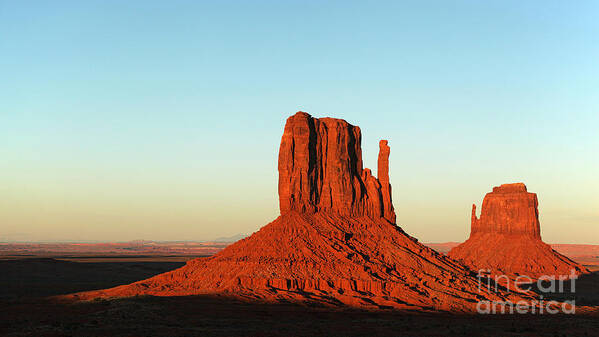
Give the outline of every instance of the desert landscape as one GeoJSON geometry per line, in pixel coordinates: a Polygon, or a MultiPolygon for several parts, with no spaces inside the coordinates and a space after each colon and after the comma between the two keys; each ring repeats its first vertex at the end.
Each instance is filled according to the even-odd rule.
{"type": "MultiPolygon", "coordinates": [[[[118,251],[106,251],[99,255],[80,246],[76,249],[66,249],[70,254],[52,252],[48,247],[43,254],[34,252],[43,244],[34,245],[28,256],[19,255],[5,246],[3,252],[9,254],[0,256],[0,266],[3,273],[0,286],[0,312],[3,317],[0,332],[4,336],[204,336],[229,336],[234,335],[257,336],[312,336],[316,335],[349,336],[371,335],[376,336],[457,336],[470,335],[493,336],[552,336],[557,331],[568,331],[577,336],[592,336],[599,327],[597,316],[563,315],[558,317],[547,315],[494,315],[478,316],[441,313],[421,313],[390,310],[368,310],[313,307],[288,303],[254,303],[215,296],[139,297],[83,302],[75,305],[47,299],[52,296],[108,288],[137,281],[181,267],[189,260],[197,257],[192,254],[175,256],[146,253],[142,256],[120,255],[118,251]]],[[[593,271],[599,270],[599,258],[596,253],[597,245],[551,245],[563,254],[582,254],[568,256],[593,271]]],[[[589,305],[599,305],[599,276],[596,272],[592,278],[581,278],[577,286],[581,296],[594,296],[594,301],[588,301],[589,305]]],[[[457,243],[429,244],[432,248],[444,253],[455,247],[457,243]]],[[[27,245],[22,243],[18,251],[25,255],[27,245]]]]}
{"type": "Polygon", "coordinates": [[[317,119],[304,112],[298,112],[287,119],[279,150],[279,200],[281,216],[251,235],[235,242],[161,242],[141,241],[117,243],[7,243],[0,245],[0,264],[3,274],[0,297],[5,320],[0,330],[3,335],[290,335],[428,335],[479,335],[502,336],[506,334],[541,335],[566,329],[578,335],[591,335],[598,326],[599,298],[598,245],[546,244],[541,241],[536,194],[528,192],[523,183],[501,185],[485,196],[480,218],[473,204],[470,239],[463,243],[422,244],[397,226],[388,172],[390,151],[388,140],[380,140],[377,177],[363,167],[360,129],[340,119],[326,118],[317,119]],[[564,280],[566,290],[547,292],[540,281],[545,276],[564,280]],[[481,312],[481,303],[502,303],[501,312],[481,312]],[[525,274],[529,290],[523,290],[511,283],[525,274]],[[507,303],[519,303],[526,311],[514,315],[507,303]],[[559,316],[543,315],[543,309],[559,316]]]}
{"type": "MultiPolygon", "coordinates": [[[[459,336],[470,335],[493,336],[552,336],[557,331],[568,331],[577,336],[592,336],[599,327],[597,316],[563,315],[558,317],[547,315],[494,315],[478,316],[441,313],[421,313],[390,310],[368,310],[313,307],[288,303],[254,303],[215,296],[133,297],[119,299],[86,301],[75,305],[47,299],[52,296],[107,288],[130,283],[181,267],[189,260],[197,257],[192,254],[175,256],[146,253],[141,256],[106,251],[99,255],[78,245],[79,250],[69,249],[70,255],[54,252],[48,247],[42,255],[34,251],[44,244],[33,245],[31,252],[26,256],[16,254],[5,246],[3,252],[9,254],[0,256],[0,266],[4,276],[0,280],[0,312],[3,318],[0,327],[0,335],[7,336],[228,336],[234,335],[257,336],[312,336],[316,335],[349,336],[371,335],[376,336],[459,336]]],[[[597,245],[551,245],[563,254],[582,254],[568,256],[593,271],[599,271],[599,258],[596,253],[597,245]]],[[[587,304],[599,306],[599,275],[595,272],[593,278],[581,278],[577,286],[581,296],[595,296],[587,304]]],[[[458,243],[427,244],[432,248],[445,254],[458,243]]],[[[22,243],[18,251],[25,255],[27,245],[22,243]]]]}
{"type": "Polygon", "coordinates": [[[321,1],[58,0],[52,1],[0,1],[0,258],[0,337],[343,336],[599,336],[599,58],[599,1],[442,1],[321,1]]]}

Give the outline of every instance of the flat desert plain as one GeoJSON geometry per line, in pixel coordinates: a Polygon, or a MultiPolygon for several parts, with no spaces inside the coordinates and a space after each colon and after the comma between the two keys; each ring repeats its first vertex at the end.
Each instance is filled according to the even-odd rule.
{"type": "MultiPolygon", "coordinates": [[[[189,259],[207,257],[225,247],[228,243],[166,243],[136,242],[115,244],[36,244],[2,245],[0,291],[0,335],[5,336],[220,336],[242,335],[251,336],[309,336],[318,335],[355,336],[359,335],[442,336],[482,335],[489,336],[526,336],[565,335],[592,336],[599,328],[599,322],[594,315],[560,315],[559,319],[550,315],[493,315],[469,316],[445,314],[428,314],[408,312],[321,308],[289,303],[285,304],[251,303],[219,296],[141,297],[110,300],[98,300],[75,304],[56,301],[51,296],[112,287],[133,282],[180,267],[189,259]]],[[[559,245],[563,252],[581,254],[572,258],[597,271],[578,280],[576,298],[581,305],[599,305],[598,287],[599,283],[599,259],[594,250],[596,246],[559,245]]],[[[443,247],[439,244],[431,244],[432,248],[443,247]]]]}

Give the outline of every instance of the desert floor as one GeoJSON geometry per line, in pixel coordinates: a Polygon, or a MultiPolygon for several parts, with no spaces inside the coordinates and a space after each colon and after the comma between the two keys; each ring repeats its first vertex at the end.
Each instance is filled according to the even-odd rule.
{"type": "MultiPolygon", "coordinates": [[[[50,256],[37,254],[30,256],[3,256],[0,261],[0,336],[305,336],[328,335],[338,336],[379,335],[408,336],[596,336],[599,329],[598,315],[483,315],[471,316],[444,314],[392,312],[372,312],[347,309],[314,308],[292,304],[252,304],[227,298],[202,296],[161,298],[149,297],[95,301],[75,304],[61,303],[46,297],[80,291],[106,288],[135,281],[182,266],[192,256],[152,256],[148,255],[130,256],[50,256]]],[[[599,271],[578,280],[576,297],[578,305],[599,305],[599,271]]],[[[584,262],[596,270],[599,265],[599,259],[591,259],[584,262]]]]}

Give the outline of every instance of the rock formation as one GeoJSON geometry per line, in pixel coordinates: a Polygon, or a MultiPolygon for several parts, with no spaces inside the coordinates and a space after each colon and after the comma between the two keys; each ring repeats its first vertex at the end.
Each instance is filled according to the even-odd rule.
{"type": "Polygon", "coordinates": [[[280,216],[251,236],[235,243],[212,257],[191,260],[182,268],[131,284],[109,289],[71,295],[67,298],[84,300],[102,297],[118,297],[140,295],[170,296],[207,294],[263,301],[292,301],[332,306],[352,306],[366,308],[394,308],[424,310],[474,311],[477,301],[483,299],[501,301],[513,298],[514,294],[479,289],[479,283],[470,270],[451,259],[424,246],[401,230],[395,223],[395,214],[392,206],[388,170],[389,147],[387,141],[381,141],[378,165],[378,179],[362,166],[360,129],[343,120],[328,118],[316,119],[305,113],[299,112],[287,119],[279,151],[279,186],[280,216]]]}
{"type": "Polygon", "coordinates": [[[395,215],[391,201],[391,192],[388,173],[388,158],[390,150],[385,140],[381,140],[378,167],[378,171],[382,181],[374,177],[369,169],[363,169],[361,149],[361,135],[360,128],[340,119],[326,118],[316,119],[303,112],[299,112],[287,119],[279,153],[279,193],[280,209],[282,214],[294,210],[299,212],[312,213],[322,211],[328,211],[347,216],[367,216],[375,218],[383,217],[395,224],[395,215]]]}
{"type": "Polygon", "coordinates": [[[493,187],[493,192],[486,195],[483,201],[481,215],[481,219],[476,218],[476,207],[473,203],[471,230],[471,235],[487,233],[494,233],[504,235],[513,235],[535,239],[541,239],[540,234],[540,226],[538,216],[538,201],[535,193],[528,193],[526,186],[522,183],[516,183],[512,184],[504,184],[498,187],[493,187]]]}
{"type": "Polygon", "coordinates": [[[378,170],[377,175],[379,181],[381,185],[381,189],[383,209],[383,217],[390,221],[390,222],[395,223],[396,219],[396,215],[395,214],[391,196],[392,195],[390,182],[389,177],[389,163],[388,159],[390,154],[390,150],[387,140],[381,140],[379,143],[378,170]]]}
{"type": "Polygon", "coordinates": [[[476,205],[472,207],[470,239],[450,251],[449,256],[462,262],[476,270],[489,270],[491,274],[512,276],[519,275],[525,275],[535,279],[544,275],[556,277],[563,275],[569,275],[573,269],[575,274],[586,272],[586,268],[555,251],[541,240],[537,194],[528,192],[524,183],[513,183],[494,187],[492,192],[486,194],[483,201],[480,218],[476,217],[476,205]]]}

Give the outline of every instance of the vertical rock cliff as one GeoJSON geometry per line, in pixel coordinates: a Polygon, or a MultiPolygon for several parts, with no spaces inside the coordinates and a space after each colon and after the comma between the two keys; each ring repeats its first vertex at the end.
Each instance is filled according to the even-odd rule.
{"type": "Polygon", "coordinates": [[[386,140],[381,140],[378,164],[379,179],[373,176],[370,170],[363,168],[361,148],[361,129],[340,119],[324,118],[317,119],[304,112],[299,112],[287,119],[279,151],[279,198],[281,215],[292,210],[304,212],[330,211],[344,216],[368,216],[374,218],[384,218],[395,224],[395,215],[391,201],[391,189],[388,172],[390,150],[386,140]]]}
{"type": "Polygon", "coordinates": [[[473,204],[473,215],[471,227],[471,235],[475,235],[481,233],[494,233],[506,235],[514,235],[541,239],[540,232],[540,226],[538,216],[538,202],[536,194],[527,192],[526,186],[522,183],[516,183],[512,184],[504,184],[498,187],[494,187],[492,192],[488,193],[484,198],[482,206],[480,219],[476,219],[475,208],[473,204]]]}

